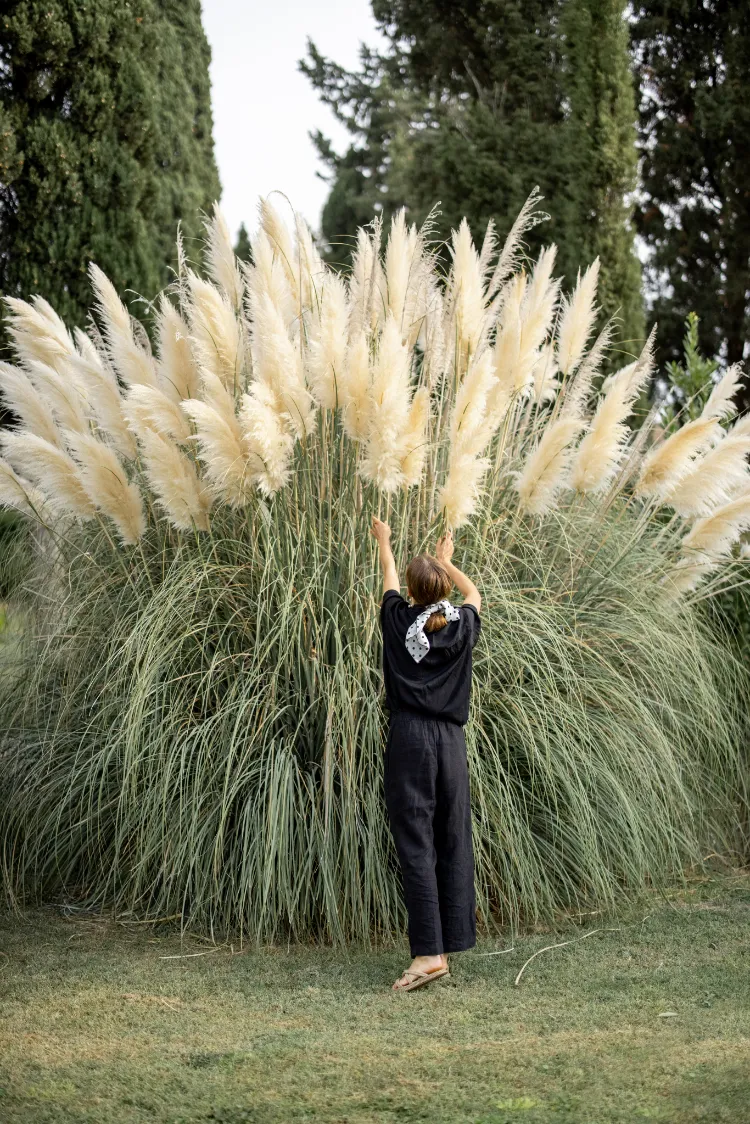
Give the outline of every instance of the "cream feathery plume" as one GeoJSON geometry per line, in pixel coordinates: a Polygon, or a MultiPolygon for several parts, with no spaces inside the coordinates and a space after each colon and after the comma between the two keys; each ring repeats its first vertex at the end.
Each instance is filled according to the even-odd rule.
{"type": "Polygon", "coordinates": [[[142,428],[147,427],[153,430],[161,436],[182,443],[190,440],[192,432],[189,422],[183,410],[160,390],[152,387],[134,386],[127,393],[122,404],[122,411],[132,432],[139,436],[142,428]]]}
{"type": "Polygon", "coordinates": [[[495,419],[496,425],[500,424],[513,400],[526,394],[530,387],[535,359],[531,355],[527,363],[521,362],[521,334],[522,330],[521,311],[527,284],[527,275],[522,272],[508,283],[508,290],[499,319],[493,356],[496,379],[488,404],[489,411],[495,419]]]}
{"type": "Polygon", "coordinates": [[[158,374],[159,387],[175,402],[198,396],[200,385],[199,373],[190,344],[190,330],[180,314],[170,302],[166,296],[162,295],[156,318],[156,327],[159,343],[158,374]]]}
{"type": "Polygon", "coordinates": [[[635,364],[629,364],[614,376],[606,393],[600,400],[586,433],[577,450],[570,481],[571,487],[583,493],[600,493],[610,486],[622,461],[630,431],[625,422],[631,413],[636,400],[651,376],[656,328],[654,327],[635,364]]]}
{"type": "Polygon", "coordinates": [[[136,456],[136,446],[134,437],[128,426],[122,411],[122,400],[117,380],[109,364],[105,362],[94,344],[80,328],[74,330],[77,352],[70,362],[78,378],[85,387],[92,416],[100,430],[108,436],[117,452],[130,461],[136,456]]]}
{"type": "Polygon", "coordinates": [[[417,235],[414,264],[410,274],[403,315],[402,334],[407,347],[411,349],[415,347],[418,340],[424,338],[427,318],[437,287],[435,282],[433,256],[425,252],[424,227],[417,235]]]}
{"type": "Polygon", "coordinates": [[[750,415],[733,427],[725,437],[699,461],[694,469],[667,498],[666,502],[682,517],[689,518],[709,515],[713,510],[729,501],[740,491],[745,491],[750,483],[747,458],[750,453],[750,415]]]}
{"type": "Polygon", "coordinates": [[[381,235],[382,221],[378,218],[371,225],[374,232],[370,236],[365,229],[359,228],[357,232],[357,245],[352,261],[352,272],[349,280],[350,302],[350,333],[354,339],[360,331],[371,332],[377,327],[383,312],[385,302],[384,277],[379,258],[379,247],[381,235]]]}
{"type": "Polygon", "coordinates": [[[713,389],[701,413],[701,418],[727,418],[736,413],[736,406],[733,400],[742,380],[742,366],[740,362],[731,365],[713,389]]]}
{"type": "Polygon", "coordinates": [[[113,285],[100,268],[90,262],[89,275],[96,298],[96,307],[102,320],[103,333],[110,359],[117,373],[127,385],[140,385],[155,386],[157,382],[154,359],[141,345],[136,338],[133,319],[119,297],[113,285]]]}
{"type": "Polygon", "coordinates": [[[241,326],[228,299],[214,286],[198,277],[192,270],[187,272],[187,282],[190,298],[188,313],[194,354],[198,364],[218,377],[230,391],[235,392],[241,381],[244,363],[244,341],[241,326]]]}
{"type": "Polygon", "coordinates": [[[515,483],[522,509],[531,514],[544,515],[556,506],[558,495],[567,482],[569,467],[573,452],[572,446],[585,423],[583,419],[559,417],[547,424],[539,441],[527,458],[515,483]]]}
{"type": "Polygon", "coordinates": [[[31,381],[41,396],[47,401],[58,424],[63,428],[78,432],[88,432],[87,403],[80,393],[80,381],[72,376],[69,368],[67,375],[62,375],[51,367],[34,359],[26,364],[31,381]]]}
{"type": "Polygon", "coordinates": [[[24,431],[12,430],[0,434],[0,447],[13,468],[39,486],[46,495],[49,506],[57,512],[74,515],[80,519],[92,518],[95,514],[95,508],[84,487],[80,471],[72,457],[57,446],[34,434],[24,431]]]}
{"type": "Polygon", "coordinates": [[[403,444],[406,450],[401,461],[401,469],[405,487],[419,484],[422,475],[427,449],[427,429],[430,413],[430,395],[427,387],[421,386],[416,391],[412,399],[403,438],[403,444]]]}
{"type": "Polygon", "coordinates": [[[555,360],[554,344],[548,342],[540,350],[532,368],[533,387],[532,398],[536,405],[541,405],[554,400],[561,384],[556,377],[557,373],[557,366],[555,360]]]}
{"type": "Polygon", "coordinates": [[[495,365],[498,378],[498,403],[509,399],[507,395],[525,396],[534,393],[534,373],[539,357],[539,350],[550,330],[558,298],[559,282],[550,278],[558,247],[553,245],[543,249],[530,279],[523,272],[509,284],[509,291],[500,311],[495,349],[495,365]]]}
{"type": "Polygon", "coordinates": [[[349,314],[346,285],[337,275],[330,271],[321,279],[317,304],[311,309],[306,356],[307,380],[316,402],[325,409],[334,409],[342,403],[343,381],[346,377],[345,360],[349,314]]]}
{"type": "Polygon", "coordinates": [[[576,287],[572,295],[563,299],[557,334],[557,362],[561,372],[565,375],[570,375],[577,367],[582,357],[599,309],[595,302],[600,265],[598,256],[581,277],[579,270],[576,287]]]}
{"type": "Polygon", "coordinates": [[[60,445],[60,434],[48,402],[42,397],[25,372],[5,362],[0,362],[0,393],[5,404],[20,420],[28,430],[54,445],[60,445]]]}
{"type": "Polygon", "coordinates": [[[182,408],[195,424],[197,433],[194,439],[198,444],[206,482],[212,494],[236,508],[245,505],[251,496],[253,477],[253,466],[249,465],[239,424],[236,419],[232,420],[205,401],[191,399],[182,403],[182,408]]]}
{"type": "Polygon", "coordinates": [[[402,342],[401,330],[393,314],[389,312],[379,343],[379,350],[373,373],[369,433],[361,470],[363,475],[374,482],[382,491],[393,492],[404,484],[401,462],[404,455],[404,429],[411,403],[410,384],[410,353],[402,342]]]}
{"type": "Polygon", "coordinates": [[[409,289],[417,263],[418,253],[418,234],[415,226],[407,227],[405,209],[401,208],[393,217],[385,255],[385,279],[388,310],[403,334],[408,332],[411,327],[411,323],[405,323],[405,314],[409,289]]]}
{"type": "Polygon", "coordinates": [[[495,416],[488,410],[488,401],[494,386],[495,379],[493,358],[490,352],[486,351],[471,364],[467,373],[459,386],[450,420],[450,459],[457,455],[478,455],[483,452],[495,429],[495,416]]]}
{"type": "Polygon", "coordinates": [[[311,429],[314,409],[312,398],[305,385],[300,350],[290,340],[279,309],[274,305],[267,294],[262,294],[254,303],[254,321],[252,327],[251,345],[254,375],[257,380],[265,383],[275,394],[279,412],[285,414],[293,431],[301,437],[311,429]]]}
{"type": "Polygon", "coordinates": [[[228,228],[219,207],[218,202],[214,202],[211,216],[203,220],[206,233],[205,254],[207,271],[214,282],[221,289],[235,311],[239,312],[242,304],[243,286],[232,244],[228,228]]]}
{"type": "Polygon", "coordinates": [[[445,372],[446,362],[446,342],[444,326],[444,301],[442,293],[437,286],[433,286],[429,297],[424,321],[423,340],[423,361],[422,380],[431,389],[440,382],[445,372]]]}
{"type": "Polygon", "coordinates": [[[276,245],[262,229],[252,241],[253,264],[242,263],[241,267],[246,280],[247,294],[247,305],[250,317],[254,318],[259,303],[265,296],[280,312],[287,332],[292,333],[296,330],[300,315],[299,298],[291,288],[288,276],[276,245]]]}
{"type": "Polygon", "coordinates": [[[365,440],[369,432],[371,409],[371,386],[372,378],[368,340],[364,331],[360,331],[350,342],[346,356],[346,374],[343,390],[343,408],[342,417],[344,430],[351,439],[360,442],[365,440]]]}
{"type": "Polygon", "coordinates": [[[557,254],[557,246],[552,244],[542,249],[525,291],[521,312],[521,351],[524,356],[533,356],[538,350],[549,333],[556,309],[561,281],[551,278],[557,254]]]}
{"type": "MultiPolygon", "coordinates": [[[[224,421],[239,440],[241,435],[236,413],[235,400],[219,378],[211,372],[205,369],[200,370],[200,399],[212,408],[224,421]]],[[[180,407],[184,410],[184,403],[180,403],[180,407]]]]}
{"type": "Polygon", "coordinates": [[[679,592],[686,592],[694,588],[704,576],[717,569],[722,558],[728,556],[742,533],[750,528],[750,489],[695,523],[681,543],[684,554],[669,576],[670,586],[679,592]]]}
{"type": "Polygon", "coordinates": [[[458,230],[452,232],[450,251],[452,258],[452,267],[448,278],[447,293],[453,328],[451,336],[455,343],[457,366],[461,371],[468,357],[476,353],[484,330],[486,310],[484,300],[484,289],[485,279],[480,262],[480,258],[474,246],[467,220],[463,218],[458,230]]]}
{"type": "MultiPolygon", "coordinates": [[[[295,311],[299,313],[299,284],[296,271],[297,257],[291,235],[278,210],[269,202],[268,198],[260,198],[258,206],[261,231],[265,236],[271,249],[273,259],[278,262],[286,278],[295,311]]],[[[255,258],[255,243],[253,249],[255,258]]]]}
{"type": "Polygon", "coordinates": [[[141,537],[147,527],[141,494],[136,484],[128,481],[126,473],[118,457],[110,447],[91,435],[70,432],[67,437],[73,456],[78,463],[82,485],[91,502],[113,521],[124,545],[132,545],[141,537]]]}
{"type": "Polygon", "coordinates": [[[314,303],[315,295],[321,276],[325,271],[325,267],[315,245],[312,232],[301,214],[295,212],[296,252],[297,280],[299,292],[298,300],[304,308],[308,308],[314,303]]]}
{"type": "Polygon", "coordinates": [[[721,436],[721,427],[716,419],[699,417],[683,426],[662,442],[654,445],[643,459],[636,487],[636,495],[651,496],[664,501],[693,470],[696,458],[706,452],[721,436]]]}
{"type": "Polygon", "coordinates": [[[253,477],[260,491],[267,496],[273,495],[287,483],[291,473],[291,460],[294,444],[294,437],[289,431],[278,411],[275,398],[270,388],[264,383],[254,382],[250,392],[243,394],[239,410],[239,420],[253,477]]]}
{"type": "Polygon", "coordinates": [[[0,456],[0,507],[7,507],[32,516],[42,521],[52,516],[52,512],[48,510],[46,497],[32,483],[16,473],[12,466],[0,456]]]}
{"type": "MultiPolygon", "coordinates": [[[[566,384],[565,392],[561,399],[560,415],[567,417],[580,417],[584,415],[594,380],[598,374],[610,345],[614,330],[614,321],[612,317],[604,326],[593,344],[584,357],[573,377],[566,384]]],[[[635,362],[622,370],[634,368],[635,362]]]]}
{"type": "Polygon", "coordinates": [[[497,243],[498,241],[494,219],[490,218],[487,225],[479,257],[479,267],[483,278],[486,278],[491,267],[492,259],[497,251],[497,243]]]}
{"type": "Polygon", "coordinates": [[[209,525],[208,514],[211,504],[211,495],[208,489],[203,487],[192,461],[167,437],[163,436],[146,424],[138,427],[138,438],[141,449],[145,473],[157,501],[171,523],[178,529],[189,530],[194,527],[200,530],[207,530],[209,525]]]}
{"type": "Polygon", "coordinates": [[[538,187],[534,187],[513,224],[498,258],[493,274],[487,289],[487,297],[490,298],[500,291],[510,276],[517,270],[521,257],[524,234],[539,223],[548,219],[549,215],[536,209],[537,205],[541,200],[538,187]]]}
{"type": "Polygon", "coordinates": [[[449,473],[438,494],[437,502],[439,508],[444,514],[448,527],[454,529],[464,524],[476,512],[482,493],[482,483],[490,465],[489,460],[469,454],[461,454],[454,459],[449,473]]]}
{"type": "Polygon", "coordinates": [[[488,409],[488,399],[495,381],[493,355],[486,350],[470,366],[458,389],[450,420],[450,445],[447,476],[438,496],[438,505],[443,509],[449,526],[458,528],[476,511],[482,489],[482,482],[491,462],[480,455],[488,444],[496,426],[496,418],[488,409]],[[465,481],[466,493],[462,496],[461,487],[465,481]]]}
{"type": "Polygon", "coordinates": [[[48,302],[39,296],[33,296],[31,303],[12,297],[6,297],[5,301],[10,311],[7,319],[8,329],[17,355],[24,365],[34,362],[42,363],[57,370],[60,365],[74,350],[72,339],[64,323],[48,302]]]}

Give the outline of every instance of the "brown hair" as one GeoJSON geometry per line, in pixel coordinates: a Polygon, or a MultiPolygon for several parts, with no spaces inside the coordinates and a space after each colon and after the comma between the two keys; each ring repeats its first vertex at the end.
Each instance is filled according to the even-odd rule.
{"type": "MultiPolygon", "coordinates": [[[[452,588],[452,583],[446,570],[438,560],[430,555],[424,554],[412,559],[406,570],[406,576],[408,589],[413,598],[415,605],[429,605],[447,598],[452,588]]],[[[429,617],[425,625],[425,632],[436,631],[446,626],[447,621],[443,612],[436,612],[429,617]]]]}

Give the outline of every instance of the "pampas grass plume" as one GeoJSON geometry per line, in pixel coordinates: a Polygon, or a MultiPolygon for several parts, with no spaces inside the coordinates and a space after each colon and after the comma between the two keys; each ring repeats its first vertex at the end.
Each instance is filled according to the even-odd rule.
{"type": "Polygon", "coordinates": [[[220,412],[207,402],[191,399],[182,403],[182,408],[195,424],[197,433],[194,439],[199,447],[205,479],[213,495],[223,500],[232,507],[239,508],[247,502],[251,494],[252,470],[247,461],[239,424],[220,412]]]}
{"type": "Polygon", "coordinates": [[[135,439],[128,426],[122,410],[122,400],[116,378],[109,365],[105,363],[94,344],[81,329],[76,328],[74,333],[76,342],[76,354],[70,361],[79,381],[85,386],[91,415],[99,429],[111,442],[119,454],[130,460],[134,459],[136,452],[135,439]]]}
{"type": "Polygon", "coordinates": [[[161,391],[153,387],[135,386],[128,391],[123,402],[123,412],[132,431],[139,437],[144,426],[150,428],[163,437],[171,439],[179,443],[184,443],[190,439],[192,432],[188,419],[184,411],[161,391]]]}
{"type": "Polygon", "coordinates": [[[0,456],[0,504],[38,519],[45,520],[48,515],[46,498],[31,482],[18,475],[8,461],[0,456]]]}
{"type": "Polygon", "coordinates": [[[39,296],[33,296],[30,303],[17,298],[6,297],[5,302],[10,310],[7,319],[8,329],[17,356],[24,366],[34,361],[45,364],[56,370],[74,350],[71,336],[61,319],[47,301],[39,296]]]}
{"type": "Polygon", "coordinates": [[[166,296],[162,296],[156,318],[156,328],[159,342],[158,381],[160,389],[175,402],[198,396],[200,383],[199,371],[190,346],[190,330],[180,314],[170,302],[166,296]]]}
{"type": "Polygon", "coordinates": [[[489,460],[469,454],[460,454],[454,458],[445,481],[438,494],[437,501],[438,509],[443,511],[447,526],[452,529],[460,528],[476,511],[482,495],[482,484],[490,465],[489,460]]]}
{"type": "Polygon", "coordinates": [[[275,396],[265,383],[255,382],[250,393],[244,393],[239,411],[239,421],[242,431],[251,473],[260,491],[267,496],[275,494],[288,482],[291,471],[290,463],[294,444],[294,439],[277,408],[275,396]]]}
{"type": "Polygon", "coordinates": [[[345,377],[345,360],[349,314],[346,286],[340,277],[332,273],[326,276],[320,287],[317,304],[312,310],[306,358],[307,378],[315,400],[323,409],[334,409],[341,403],[342,381],[345,377]]]}
{"type": "Polygon", "coordinates": [[[578,448],[569,483],[573,488],[584,493],[598,493],[606,490],[612,482],[623,458],[630,431],[625,423],[633,408],[634,403],[651,376],[656,329],[654,327],[637,361],[615,374],[606,393],[600,400],[588,430],[578,448]]]}
{"type": "Polygon", "coordinates": [[[748,430],[749,417],[744,426],[739,423],[700,460],[695,468],[668,497],[667,502],[678,514],[685,518],[709,515],[714,509],[729,501],[740,491],[745,491],[750,483],[747,460],[750,449],[750,434],[748,430]]]}
{"type": "Polygon", "coordinates": [[[378,355],[374,371],[371,392],[372,396],[368,439],[361,469],[363,474],[385,492],[395,492],[404,483],[401,463],[404,453],[404,427],[407,422],[410,405],[410,354],[402,342],[400,329],[393,314],[389,313],[381,336],[378,355]]]}
{"type": "Polygon", "coordinates": [[[579,272],[577,284],[572,296],[564,298],[557,336],[558,343],[557,360],[560,371],[565,375],[570,375],[577,367],[583,355],[589,337],[593,328],[598,310],[595,301],[600,265],[599,257],[580,276],[579,272]]]}
{"type": "Polygon", "coordinates": [[[404,486],[408,487],[419,484],[423,471],[427,450],[427,429],[430,413],[430,395],[427,387],[421,386],[416,391],[412,400],[403,437],[403,444],[406,450],[401,462],[404,486]]]}
{"type": "Polygon", "coordinates": [[[243,294],[243,286],[227,225],[216,201],[213,206],[212,214],[204,222],[206,233],[206,266],[210,276],[223,292],[236,313],[241,309],[243,294]]]}
{"type": "Polygon", "coordinates": [[[22,422],[26,429],[54,445],[60,445],[60,434],[48,402],[43,398],[26,373],[8,363],[0,362],[0,391],[4,403],[22,422]]]}
{"type": "Polygon", "coordinates": [[[343,385],[342,404],[342,419],[346,434],[354,441],[361,442],[365,440],[369,432],[371,415],[371,389],[372,375],[370,365],[370,353],[367,337],[364,331],[359,331],[352,339],[347,350],[346,361],[346,374],[343,385]]]}
{"type": "Polygon", "coordinates": [[[96,299],[96,307],[102,320],[103,332],[110,358],[117,373],[127,385],[157,386],[157,381],[154,360],[140,345],[136,339],[132,319],[109,279],[93,262],[89,264],[89,274],[96,299]]]}
{"type": "Polygon", "coordinates": [[[5,454],[6,460],[23,476],[27,477],[39,486],[47,499],[48,504],[58,513],[71,514],[80,519],[87,519],[95,516],[95,507],[86,490],[77,464],[67,452],[41,437],[29,432],[13,430],[0,434],[0,447],[5,454]]]}
{"type": "Polygon", "coordinates": [[[141,495],[136,484],[129,482],[123,466],[112,449],[93,436],[77,433],[68,435],[71,452],[78,463],[82,485],[91,502],[113,521],[124,544],[131,545],[139,539],[146,529],[146,522],[141,495]]]}
{"type": "Polygon", "coordinates": [[[211,493],[203,487],[191,460],[175,446],[171,440],[147,426],[142,426],[138,434],[146,475],[158,502],[172,525],[181,530],[190,530],[193,526],[199,530],[207,530],[209,525],[208,515],[211,504],[211,493]]]}
{"type": "Polygon", "coordinates": [[[199,365],[213,373],[232,393],[240,386],[244,363],[244,341],[241,327],[230,302],[217,288],[200,278],[192,271],[187,272],[187,283],[190,296],[189,315],[191,338],[196,359],[199,365]]]}
{"type": "Polygon", "coordinates": [[[559,417],[547,425],[539,441],[527,459],[515,483],[519,496],[521,507],[530,514],[544,515],[556,506],[558,494],[567,482],[568,470],[572,454],[571,446],[585,424],[581,418],[559,417]]]}
{"type": "Polygon", "coordinates": [[[669,582],[673,589],[683,593],[695,588],[702,578],[718,568],[721,559],[729,554],[742,533],[750,528],[750,489],[696,522],[682,541],[683,556],[669,576],[669,582]]]}

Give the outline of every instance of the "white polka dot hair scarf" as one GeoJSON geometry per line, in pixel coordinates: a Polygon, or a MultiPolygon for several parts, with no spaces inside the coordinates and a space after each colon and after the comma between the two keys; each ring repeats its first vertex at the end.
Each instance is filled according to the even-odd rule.
{"type": "Polygon", "coordinates": [[[430,649],[430,645],[427,635],[424,631],[424,626],[431,615],[436,612],[442,611],[449,622],[458,620],[460,616],[460,610],[452,605],[447,599],[438,603],[426,606],[406,632],[406,646],[409,653],[416,662],[420,662],[430,649]]]}

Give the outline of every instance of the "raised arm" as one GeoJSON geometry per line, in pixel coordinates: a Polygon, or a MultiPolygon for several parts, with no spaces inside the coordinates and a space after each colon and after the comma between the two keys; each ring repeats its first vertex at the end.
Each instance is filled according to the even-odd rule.
{"type": "Polygon", "coordinates": [[[454,548],[452,533],[450,531],[438,541],[436,548],[436,558],[443,566],[456,587],[463,596],[465,604],[472,605],[479,613],[481,609],[481,596],[476,586],[463,572],[453,565],[451,560],[454,548]]]}
{"type": "Polygon", "coordinates": [[[391,529],[385,522],[373,517],[371,532],[378,542],[380,561],[383,573],[383,593],[392,590],[400,592],[400,583],[390,543],[391,529]]]}

